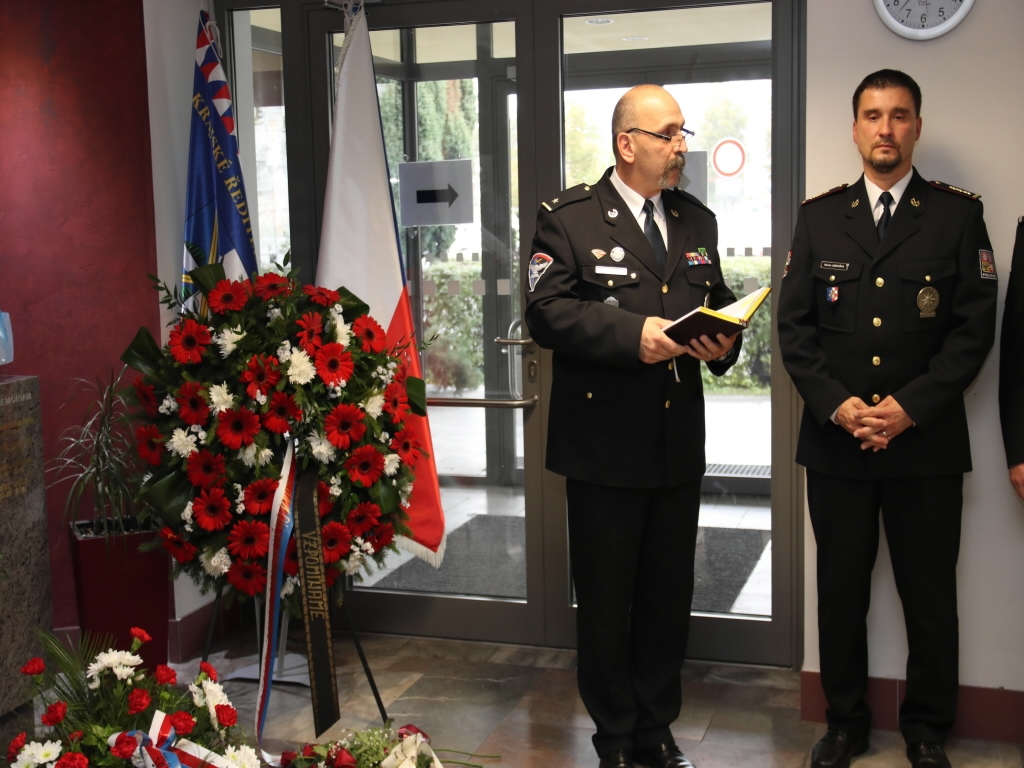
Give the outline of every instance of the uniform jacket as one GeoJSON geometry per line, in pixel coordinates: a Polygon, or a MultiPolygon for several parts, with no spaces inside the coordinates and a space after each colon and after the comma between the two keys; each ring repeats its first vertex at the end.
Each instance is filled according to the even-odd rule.
{"type": "Polygon", "coordinates": [[[1024,462],[1024,217],[1019,221],[1006,295],[1000,342],[1000,373],[999,394],[1002,431],[1008,466],[1012,467],[1024,462]]]}
{"type": "MultiPolygon", "coordinates": [[[[693,196],[675,189],[662,192],[668,231],[666,267],[659,267],[644,233],[610,181],[610,169],[596,185],[580,185],[564,191],[540,209],[528,270],[525,319],[533,340],[554,351],[546,465],[553,472],[587,482],[617,487],[647,488],[672,487],[704,474],[704,406],[699,361],[687,355],[654,365],[639,361],[641,330],[647,316],[677,318],[708,300],[714,309],[736,300],[723,280],[717,248],[717,224],[714,214],[693,196]],[[626,275],[601,273],[607,267],[625,268],[626,275]],[[622,248],[622,261],[612,260],[614,248],[622,248]]],[[[724,361],[707,363],[714,374],[723,375],[739,356],[739,342],[724,361]]]]}
{"type": "Polygon", "coordinates": [[[981,203],[974,194],[926,181],[915,171],[880,244],[863,180],[806,202],[800,210],[787,269],[780,288],[778,319],[782,359],[805,403],[796,460],[808,468],[836,476],[873,478],[914,477],[964,473],[972,468],[963,392],[977,375],[994,340],[997,281],[981,203]],[[869,405],[892,395],[915,423],[880,452],[861,451],[859,441],[830,419],[847,398],[857,395],[869,405]],[[939,300],[933,308],[927,297],[939,300]]]}

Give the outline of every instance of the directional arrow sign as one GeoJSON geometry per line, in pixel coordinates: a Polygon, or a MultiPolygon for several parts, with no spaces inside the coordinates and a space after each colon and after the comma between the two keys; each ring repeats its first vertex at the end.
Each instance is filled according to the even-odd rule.
{"type": "Polygon", "coordinates": [[[399,165],[399,193],[401,226],[412,226],[472,223],[474,219],[473,204],[473,181],[472,160],[458,160],[405,163],[399,165]]]}

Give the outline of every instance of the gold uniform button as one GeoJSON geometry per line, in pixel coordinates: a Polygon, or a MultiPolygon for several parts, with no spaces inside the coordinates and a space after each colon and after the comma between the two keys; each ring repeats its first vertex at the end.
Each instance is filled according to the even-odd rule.
{"type": "Polygon", "coordinates": [[[710,287],[711,285],[710,281],[706,281],[706,286],[710,287]]]}
{"type": "Polygon", "coordinates": [[[932,278],[931,277],[930,275],[926,275],[925,278],[925,280],[926,282],[930,282],[932,278]]]}
{"type": "Polygon", "coordinates": [[[672,371],[674,367],[674,363],[673,362],[669,362],[668,365],[668,370],[672,371]]]}
{"type": "Polygon", "coordinates": [[[665,407],[667,410],[670,406],[670,400],[666,400],[665,403],[665,407]]]}
{"type": "Polygon", "coordinates": [[[877,287],[883,287],[885,282],[883,278],[881,277],[877,277],[875,283],[877,287]]]}
{"type": "Polygon", "coordinates": [[[873,394],[871,398],[872,402],[872,403],[877,404],[879,403],[881,399],[880,395],[876,394],[873,394]]]}
{"type": "Polygon", "coordinates": [[[829,281],[832,282],[836,281],[835,280],[835,276],[834,275],[830,275],[829,277],[829,281]]]}
{"type": "Polygon", "coordinates": [[[586,394],[586,398],[588,399],[592,399],[592,394],[591,392],[587,392],[586,394]]]}
{"type": "Polygon", "coordinates": [[[879,366],[881,362],[881,360],[879,356],[876,356],[872,357],[872,364],[875,366],[879,366]]]}
{"type": "Polygon", "coordinates": [[[661,289],[663,294],[667,294],[669,289],[667,284],[663,284],[662,289],[661,289]]]}
{"type": "Polygon", "coordinates": [[[875,327],[879,327],[882,325],[882,321],[880,317],[875,317],[872,322],[874,326],[875,327]]]}
{"type": "Polygon", "coordinates": [[[607,283],[608,286],[611,287],[614,285],[614,281],[612,280],[608,280],[607,283]]]}

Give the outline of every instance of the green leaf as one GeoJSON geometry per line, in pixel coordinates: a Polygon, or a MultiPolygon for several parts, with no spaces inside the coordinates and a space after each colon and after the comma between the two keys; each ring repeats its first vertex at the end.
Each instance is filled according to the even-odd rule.
{"type": "Polygon", "coordinates": [[[121,356],[121,360],[130,367],[150,376],[155,375],[163,358],[163,354],[160,346],[146,327],[141,327],[131,343],[121,356]]]}
{"type": "Polygon", "coordinates": [[[400,502],[400,495],[396,487],[391,485],[389,481],[378,484],[379,494],[379,502],[381,509],[381,515],[387,515],[399,508],[400,502]]]}
{"type": "Polygon", "coordinates": [[[345,287],[342,287],[337,290],[341,298],[339,302],[343,308],[343,316],[346,321],[350,323],[355,319],[364,314],[369,314],[369,305],[356,296],[345,287]]]}
{"type": "Polygon", "coordinates": [[[180,524],[181,514],[185,507],[192,497],[193,489],[185,474],[181,471],[167,468],[160,474],[156,474],[143,485],[138,498],[158,510],[160,517],[170,523],[180,524]]]}
{"type": "Polygon", "coordinates": [[[420,416],[426,416],[426,394],[425,381],[420,378],[409,376],[406,380],[407,397],[410,408],[413,413],[420,416]]]}
{"type": "Polygon", "coordinates": [[[215,263],[199,267],[190,271],[188,274],[192,279],[195,286],[206,296],[216,285],[221,280],[227,279],[222,263],[215,263]]]}

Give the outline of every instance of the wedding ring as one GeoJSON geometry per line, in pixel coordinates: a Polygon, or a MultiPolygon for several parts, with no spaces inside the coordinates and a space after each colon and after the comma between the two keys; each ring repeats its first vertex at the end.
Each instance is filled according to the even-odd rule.
{"type": "Polygon", "coordinates": [[[881,433],[882,436],[888,438],[888,436],[885,430],[884,429],[881,433]]]}

